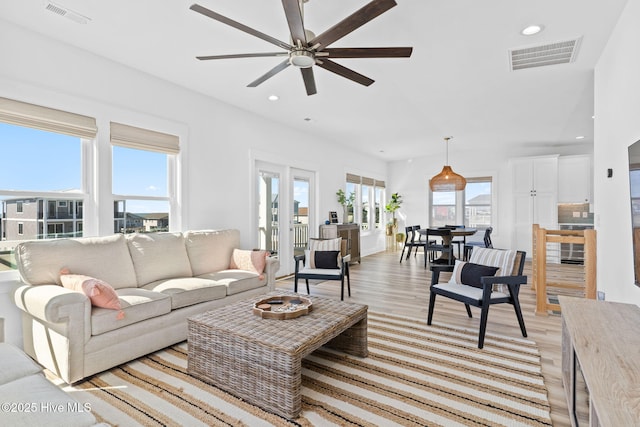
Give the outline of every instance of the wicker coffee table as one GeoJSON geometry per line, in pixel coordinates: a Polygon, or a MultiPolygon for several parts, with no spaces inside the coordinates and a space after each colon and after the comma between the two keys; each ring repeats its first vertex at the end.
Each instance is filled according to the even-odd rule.
{"type": "MultiPolygon", "coordinates": [[[[323,345],[360,357],[368,356],[367,337],[367,306],[321,297],[310,297],[313,303],[313,309],[309,314],[293,319],[264,319],[252,313],[253,304],[265,298],[260,296],[206,312],[188,319],[188,373],[262,408],[290,419],[298,416],[301,409],[301,363],[303,358],[323,345]]],[[[296,295],[286,292],[275,292],[267,295],[296,295]]]]}

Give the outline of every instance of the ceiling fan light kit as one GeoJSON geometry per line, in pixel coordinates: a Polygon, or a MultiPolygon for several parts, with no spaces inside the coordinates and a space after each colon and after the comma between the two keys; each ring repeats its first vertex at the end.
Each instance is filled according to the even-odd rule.
{"type": "Polygon", "coordinates": [[[329,48],[328,46],[390,9],[398,4],[393,0],[374,0],[317,36],[312,32],[304,28],[302,6],[308,0],[281,0],[291,35],[291,43],[286,43],[231,19],[221,15],[198,4],[191,5],[190,9],[205,16],[271,43],[285,50],[287,52],[257,53],[197,56],[198,60],[208,60],[259,57],[274,57],[288,55],[288,58],[248,85],[248,87],[255,87],[282,71],[290,65],[300,68],[307,95],[317,94],[313,69],[314,65],[365,86],[372,84],[373,80],[335,62],[332,58],[407,58],[411,56],[412,47],[350,48],[329,48]]]}
{"type": "Polygon", "coordinates": [[[446,147],[446,163],[441,172],[430,179],[429,183],[431,191],[435,192],[439,192],[462,191],[466,186],[466,179],[462,176],[454,172],[448,164],[448,141],[454,137],[445,137],[446,147]]]}

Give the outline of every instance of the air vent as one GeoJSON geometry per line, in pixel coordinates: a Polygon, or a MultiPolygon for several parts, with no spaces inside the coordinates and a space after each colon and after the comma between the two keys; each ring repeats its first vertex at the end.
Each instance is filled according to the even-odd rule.
{"type": "Polygon", "coordinates": [[[75,22],[80,24],[84,24],[88,23],[91,19],[83,15],[69,9],[63,6],[50,2],[45,2],[45,9],[51,12],[69,19],[75,22]]]}
{"type": "Polygon", "coordinates": [[[576,58],[581,38],[571,40],[525,48],[515,49],[509,50],[511,71],[560,64],[574,62],[576,58]]]}

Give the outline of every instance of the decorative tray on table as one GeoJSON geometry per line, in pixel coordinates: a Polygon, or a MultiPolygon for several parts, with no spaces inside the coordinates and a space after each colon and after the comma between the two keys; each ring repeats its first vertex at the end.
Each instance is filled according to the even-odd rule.
{"type": "Polygon", "coordinates": [[[298,296],[274,296],[259,301],[254,304],[253,313],[267,319],[292,319],[307,314],[312,311],[312,302],[306,298],[298,296]]]}

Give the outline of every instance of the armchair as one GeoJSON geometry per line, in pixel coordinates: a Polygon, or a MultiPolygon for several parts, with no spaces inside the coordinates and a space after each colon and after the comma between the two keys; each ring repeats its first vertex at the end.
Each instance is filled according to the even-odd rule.
{"type": "Polygon", "coordinates": [[[481,308],[481,314],[479,330],[478,348],[483,348],[489,309],[490,305],[505,303],[511,304],[514,308],[517,319],[523,336],[527,336],[525,325],[519,301],[519,295],[520,285],[527,283],[527,277],[522,275],[526,253],[522,251],[509,251],[479,247],[474,249],[469,262],[456,261],[455,266],[439,265],[431,265],[432,279],[430,289],[430,298],[427,324],[431,326],[435,305],[436,296],[440,295],[464,303],[468,316],[472,317],[470,305],[481,308]],[[440,283],[440,274],[443,270],[452,272],[451,281],[440,283]]]}
{"type": "Polygon", "coordinates": [[[344,282],[346,276],[347,282],[348,297],[351,297],[350,287],[349,264],[351,256],[346,253],[346,242],[342,242],[342,238],[336,238],[332,239],[310,239],[309,244],[309,249],[305,251],[304,255],[295,256],[294,292],[298,293],[298,279],[305,279],[307,294],[310,294],[309,280],[336,280],[341,282],[341,300],[344,300],[344,282]]]}

